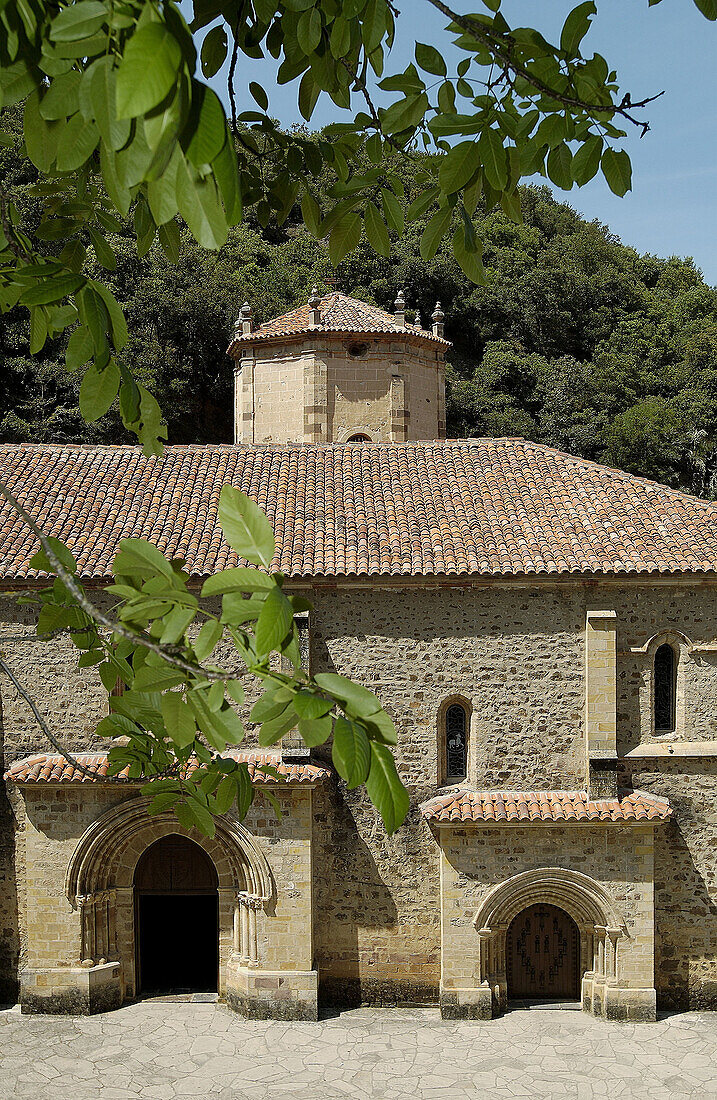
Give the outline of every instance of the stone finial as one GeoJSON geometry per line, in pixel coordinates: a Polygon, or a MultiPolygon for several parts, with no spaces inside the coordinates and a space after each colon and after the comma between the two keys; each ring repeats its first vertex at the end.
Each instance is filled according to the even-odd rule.
{"type": "Polygon", "coordinates": [[[239,318],[236,325],[237,335],[246,335],[252,333],[252,308],[249,303],[245,301],[241,308],[239,318]]]}
{"type": "Polygon", "coordinates": [[[397,327],[405,327],[405,296],[403,290],[399,290],[394,305],[394,311],[395,323],[397,327]]]}
{"type": "Polygon", "coordinates": [[[312,325],[319,325],[321,322],[321,317],[320,310],[321,300],[318,294],[318,289],[315,284],[312,288],[311,294],[308,301],[310,311],[309,322],[312,325]]]}
{"type": "Polygon", "coordinates": [[[432,331],[434,336],[439,337],[443,337],[444,333],[444,314],[442,310],[440,301],[437,301],[436,306],[432,315],[432,331]]]}
{"type": "Polygon", "coordinates": [[[414,325],[416,328],[423,329],[422,318],[419,310],[415,310],[414,325]]]}

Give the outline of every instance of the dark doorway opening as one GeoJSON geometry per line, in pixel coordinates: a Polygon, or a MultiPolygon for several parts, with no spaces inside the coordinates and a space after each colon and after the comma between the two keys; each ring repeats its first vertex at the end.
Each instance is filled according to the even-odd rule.
{"type": "Polygon", "coordinates": [[[184,837],[172,835],[155,842],[142,856],[135,871],[138,991],[144,995],[157,994],[216,992],[218,977],[218,901],[216,869],[210,859],[198,845],[184,837]]]}
{"type": "Polygon", "coordinates": [[[578,999],[580,994],[579,951],[579,932],[576,924],[564,910],[549,904],[530,905],[516,916],[509,927],[506,941],[508,997],[512,999],[544,999],[567,1000],[578,999]]]}

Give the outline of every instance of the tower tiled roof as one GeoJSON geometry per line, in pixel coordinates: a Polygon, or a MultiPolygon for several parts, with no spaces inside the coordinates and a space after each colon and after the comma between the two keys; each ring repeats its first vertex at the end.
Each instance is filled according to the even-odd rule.
{"type": "Polygon", "coordinates": [[[626,792],[618,799],[589,800],[585,791],[477,791],[459,790],[433,798],[422,804],[421,811],[428,820],[440,824],[452,824],[456,825],[522,823],[626,823],[655,822],[667,820],[673,811],[666,800],[641,791],[626,792]]]}
{"type": "Polygon", "coordinates": [[[407,322],[403,328],[399,328],[393,315],[377,307],[338,292],[334,292],[319,298],[320,324],[311,323],[311,306],[307,303],[262,324],[248,334],[237,333],[229,349],[229,354],[237,344],[244,344],[307,333],[341,333],[362,334],[405,333],[448,348],[451,343],[441,337],[434,336],[432,332],[407,322]]]}
{"type": "MultiPolygon", "coordinates": [[[[188,572],[198,578],[236,564],[239,559],[225,542],[217,520],[218,493],[225,482],[243,490],[267,512],[278,542],[272,567],[292,577],[334,578],[361,575],[396,577],[717,573],[717,504],[520,439],[478,439],[431,442],[257,446],[169,446],[162,457],[145,458],[139,448],[66,445],[0,445],[2,478],[45,532],[68,543],[85,579],[106,580],[122,537],[145,537],[171,557],[184,558],[188,572]]],[[[33,575],[28,562],[37,548],[36,539],[7,502],[0,500],[0,580],[15,582],[33,575]]]]}

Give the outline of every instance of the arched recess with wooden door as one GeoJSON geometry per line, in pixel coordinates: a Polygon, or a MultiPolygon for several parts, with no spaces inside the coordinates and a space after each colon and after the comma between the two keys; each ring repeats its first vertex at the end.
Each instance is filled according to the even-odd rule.
{"type": "Polygon", "coordinates": [[[546,975],[546,996],[580,996],[584,1008],[592,1010],[596,998],[601,999],[604,983],[619,983],[620,942],[627,934],[625,920],[612,898],[598,882],[582,873],[562,868],[546,867],[520,873],[494,887],[483,900],[474,919],[479,945],[478,959],[479,981],[490,989],[494,1015],[504,1011],[510,995],[541,997],[535,978],[529,978],[529,986],[515,987],[521,968],[515,954],[527,920],[537,921],[540,910],[551,927],[543,929],[543,937],[548,934],[550,941],[535,953],[544,962],[552,956],[552,964],[563,963],[565,968],[561,974],[546,975]],[[560,947],[562,939],[571,940],[576,931],[577,939],[560,947]],[[566,990],[565,994],[553,994],[552,987],[566,990]]]}
{"type": "Polygon", "coordinates": [[[229,814],[217,819],[215,838],[208,838],[193,830],[184,830],[170,812],[149,816],[147,799],[134,798],[107,811],[86,830],[76,846],[67,869],[65,887],[70,903],[80,911],[79,958],[96,964],[103,960],[120,962],[124,998],[133,997],[138,992],[137,957],[136,870],[142,874],[141,859],[156,842],[170,836],[187,839],[199,849],[205,876],[210,867],[215,875],[218,916],[219,993],[223,992],[227,962],[232,957],[259,964],[259,924],[276,891],[268,862],[249,831],[229,814]]]}

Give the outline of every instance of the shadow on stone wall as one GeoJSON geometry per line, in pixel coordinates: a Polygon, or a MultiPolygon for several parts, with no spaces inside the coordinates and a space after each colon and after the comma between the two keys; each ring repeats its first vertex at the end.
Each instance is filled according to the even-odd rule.
{"type": "Polygon", "coordinates": [[[678,761],[660,761],[659,771],[639,771],[626,767],[625,784],[669,798],[673,812],[671,822],[655,829],[655,977],[659,1009],[680,1010],[717,1009],[717,883],[715,879],[715,851],[717,847],[717,823],[714,812],[717,763],[709,760],[682,759],[678,761]]]}

